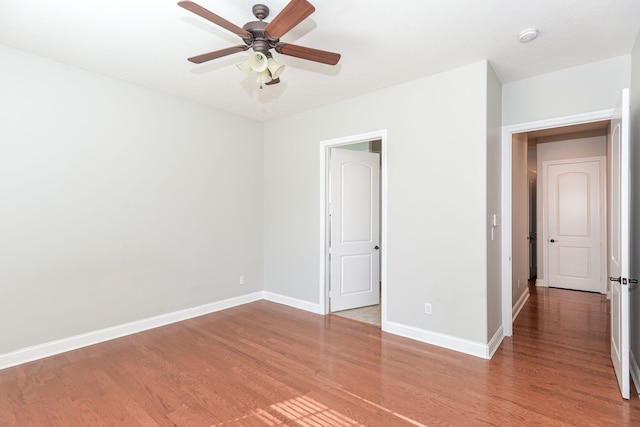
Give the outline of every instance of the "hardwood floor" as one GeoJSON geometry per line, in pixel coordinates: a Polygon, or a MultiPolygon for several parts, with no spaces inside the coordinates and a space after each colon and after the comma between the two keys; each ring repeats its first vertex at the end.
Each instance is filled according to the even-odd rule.
{"type": "Polygon", "coordinates": [[[621,399],[609,357],[608,330],[608,305],[601,295],[552,289],[532,289],[532,297],[514,324],[514,338],[506,338],[492,360],[488,361],[383,333],[375,326],[332,315],[323,317],[265,301],[257,302],[0,371],[0,425],[37,426],[57,425],[74,426],[128,425],[195,426],[274,426],[281,425],[326,426],[559,425],[640,425],[640,401],[636,395],[630,402],[621,399]]]}

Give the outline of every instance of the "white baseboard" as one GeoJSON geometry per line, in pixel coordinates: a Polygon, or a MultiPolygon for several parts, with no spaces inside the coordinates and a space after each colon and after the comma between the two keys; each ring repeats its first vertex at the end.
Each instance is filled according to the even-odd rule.
{"type": "Polygon", "coordinates": [[[496,348],[490,349],[490,344],[486,344],[438,333],[393,322],[387,321],[387,332],[426,343],[486,359],[490,359],[493,353],[502,339],[503,331],[501,327],[492,340],[491,345],[496,348]]]}
{"type": "Polygon", "coordinates": [[[530,296],[530,293],[528,288],[526,288],[525,291],[520,297],[516,303],[513,308],[512,322],[514,322],[530,296]]]}
{"type": "Polygon", "coordinates": [[[631,376],[633,380],[635,387],[635,388],[638,392],[640,397],[640,366],[638,363],[638,361],[633,352],[630,352],[630,366],[631,376]]]}
{"type": "Polygon", "coordinates": [[[545,283],[544,279],[536,279],[535,286],[543,287],[547,287],[545,283]]]}
{"type": "MultiPolygon", "coordinates": [[[[117,338],[189,319],[245,304],[263,299],[295,308],[322,315],[320,305],[270,292],[263,291],[232,298],[199,306],[124,324],[21,349],[10,353],[0,354],[0,369],[7,368],[51,356],[117,338]]],[[[387,322],[385,331],[412,339],[482,358],[490,359],[504,338],[504,332],[501,326],[489,343],[485,344],[429,331],[392,322],[387,322]]]]}
{"type": "Polygon", "coordinates": [[[289,297],[265,291],[262,294],[265,300],[285,305],[317,314],[323,314],[319,304],[310,303],[310,302],[289,297]]]}
{"type": "Polygon", "coordinates": [[[136,333],[196,317],[263,299],[263,292],[249,294],[178,311],[173,312],[115,326],[33,346],[0,355],[0,369],[3,369],[73,350],[113,339],[136,333]]]}
{"type": "Polygon", "coordinates": [[[487,359],[492,358],[494,354],[505,337],[504,332],[503,326],[501,325],[487,345],[488,349],[488,357],[483,357],[487,359]]]}

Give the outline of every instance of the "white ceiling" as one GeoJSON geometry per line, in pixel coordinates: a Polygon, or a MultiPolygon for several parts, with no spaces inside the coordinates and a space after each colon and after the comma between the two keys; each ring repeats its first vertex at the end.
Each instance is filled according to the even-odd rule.
{"type": "MultiPolygon", "coordinates": [[[[317,10],[312,15],[284,36],[281,41],[343,54],[340,62],[334,67],[274,53],[275,58],[286,65],[280,84],[261,88],[252,78],[247,79],[234,65],[248,56],[243,52],[198,65],[187,62],[187,57],[243,43],[239,37],[177,6],[177,0],[0,0],[0,43],[64,63],[205,104],[261,121],[266,121],[488,58],[502,83],[506,83],[547,72],[630,53],[640,29],[640,0],[332,0],[310,0],[317,10]],[[518,33],[529,26],[541,30],[538,39],[528,44],[518,43],[518,33]]],[[[255,19],[250,11],[255,0],[194,0],[199,4],[239,26],[255,19]]],[[[263,0],[271,10],[267,23],[287,4],[289,0],[263,0]]]]}

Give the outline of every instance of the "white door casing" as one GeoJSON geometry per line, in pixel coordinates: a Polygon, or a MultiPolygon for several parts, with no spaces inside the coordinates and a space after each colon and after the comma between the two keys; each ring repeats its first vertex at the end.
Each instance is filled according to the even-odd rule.
{"type": "Polygon", "coordinates": [[[377,304],[380,302],[379,272],[380,260],[379,216],[380,212],[379,198],[380,192],[380,156],[376,153],[333,148],[330,152],[330,281],[331,290],[330,307],[331,312],[377,304]]]}
{"type": "Polygon", "coordinates": [[[530,170],[528,175],[529,183],[529,222],[528,226],[529,252],[529,278],[535,278],[537,275],[537,242],[536,203],[536,172],[530,170]]]}
{"type": "Polygon", "coordinates": [[[545,276],[548,286],[591,292],[605,292],[605,280],[602,274],[604,214],[603,209],[604,158],[589,158],[547,162],[543,163],[543,182],[546,210],[546,220],[544,248],[546,253],[545,276]]]}
{"type": "Polygon", "coordinates": [[[616,117],[611,123],[610,170],[610,201],[609,205],[610,241],[610,252],[608,258],[608,274],[611,286],[611,358],[622,396],[625,400],[630,398],[629,363],[630,340],[629,317],[629,288],[628,284],[630,260],[629,256],[630,240],[629,206],[630,160],[629,152],[630,134],[630,116],[629,89],[624,89],[616,117]]]}

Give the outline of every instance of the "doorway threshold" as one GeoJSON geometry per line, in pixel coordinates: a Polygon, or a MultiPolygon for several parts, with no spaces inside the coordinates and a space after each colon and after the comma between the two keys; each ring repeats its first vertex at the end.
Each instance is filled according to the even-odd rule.
{"type": "Polygon", "coordinates": [[[331,314],[375,325],[381,326],[381,308],[380,304],[341,311],[331,313],[331,314]]]}

